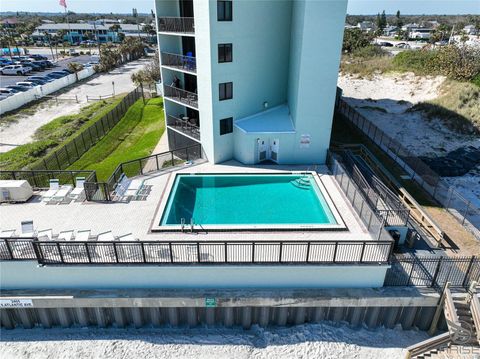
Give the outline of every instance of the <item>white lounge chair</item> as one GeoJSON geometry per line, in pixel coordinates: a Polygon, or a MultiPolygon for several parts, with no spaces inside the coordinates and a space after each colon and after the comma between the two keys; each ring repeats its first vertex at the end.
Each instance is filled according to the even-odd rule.
{"type": "Polygon", "coordinates": [[[32,220],[27,220],[29,221],[22,221],[21,224],[21,232],[22,232],[20,236],[22,238],[34,237],[35,236],[35,232],[33,222],[32,220]]]}
{"type": "Polygon", "coordinates": [[[59,189],[60,188],[58,179],[51,179],[49,182],[49,190],[42,195],[42,200],[46,202],[48,202],[56,193],[59,189]]]}
{"type": "Polygon", "coordinates": [[[139,191],[142,189],[144,182],[143,180],[135,179],[136,180],[132,180],[128,186],[128,187],[124,194],[124,197],[136,197],[139,191]]]}
{"type": "Polygon", "coordinates": [[[68,197],[74,199],[74,200],[78,200],[82,198],[84,196],[85,192],[84,185],[85,181],[85,177],[77,177],[76,180],[76,185],[74,189],[68,194],[68,197]]]}
{"type": "Polygon", "coordinates": [[[2,230],[0,233],[0,237],[3,238],[10,238],[15,236],[16,230],[14,229],[10,229],[12,230],[2,230]]]}
{"type": "Polygon", "coordinates": [[[106,231],[108,232],[105,232],[98,234],[97,239],[97,241],[113,241],[116,239],[111,231],[106,231]]]}
{"type": "Polygon", "coordinates": [[[132,233],[130,233],[120,236],[118,236],[117,239],[119,241],[125,241],[129,242],[134,241],[136,240],[132,233]]]}
{"type": "Polygon", "coordinates": [[[58,203],[62,202],[66,199],[69,194],[73,189],[73,186],[71,185],[62,185],[58,191],[53,195],[49,202],[58,203]]]}
{"type": "Polygon", "coordinates": [[[58,236],[58,240],[72,241],[74,232],[73,230],[69,230],[67,231],[61,231],[58,236]]]}
{"type": "Polygon", "coordinates": [[[39,240],[43,240],[47,239],[48,240],[52,240],[53,234],[53,233],[52,229],[47,229],[45,230],[41,230],[37,232],[37,237],[39,240]]]}
{"type": "Polygon", "coordinates": [[[74,240],[77,241],[85,242],[89,240],[91,231],[89,230],[78,230],[74,240]]]}

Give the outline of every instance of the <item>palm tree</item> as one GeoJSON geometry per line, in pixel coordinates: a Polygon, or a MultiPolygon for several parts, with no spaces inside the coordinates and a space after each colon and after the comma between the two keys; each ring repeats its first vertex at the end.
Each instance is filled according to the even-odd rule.
{"type": "Polygon", "coordinates": [[[118,24],[113,24],[113,25],[109,27],[109,30],[115,33],[116,34],[115,36],[115,40],[118,40],[118,33],[121,28],[122,27],[118,24]]]}
{"type": "Polygon", "coordinates": [[[46,31],[45,30],[44,35],[47,38],[49,46],[51,51],[52,57],[54,60],[55,56],[54,58],[53,48],[51,43],[51,39],[50,34],[46,31]]]}
{"type": "Polygon", "coordinates": [[[65,53],[65,41],[64,39],[67,32],[65,29],[61,29],[57,31],[58,40],[61,41],[63,50],[63,53],[65,53]]]}
{"type": "Polygon", "coordinates": [[[82,64],[75,62],[69,62],[67,66],[70,71],[74,72],[76,77],[76,81],[78,81],[78,72],[82,70],[83,70],[84,66],[82,64]]]}

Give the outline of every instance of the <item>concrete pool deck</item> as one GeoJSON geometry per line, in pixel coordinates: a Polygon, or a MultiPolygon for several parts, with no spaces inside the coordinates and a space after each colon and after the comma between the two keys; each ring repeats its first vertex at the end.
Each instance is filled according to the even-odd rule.
{"type": "Polygon", "coordinates": [[[111,230],[117,236],[132,233],[134,237],[144,241],[153,240],[193,240],[197,241],[212,240],[252,240],[256,241],[269,240],[304,240],[357,241],[374,240],[357,215],[326,166],[282,166],[278,165],[246,166],[234,161],[229,161],[224,163],[215,165],[208,163],[195,164],[190,166],[179,167],[171,171],[154,173],[146,176],[140,176],[146,186],[150,186],[150,192],[146,199],[139,201],[100,203],[88,202],[52,205],[48,205],[40,201],[40,197],[36,196],[26,203],[4,204],[0,205],[0,226],[1,230],[15,229],[19,235],[21,221],[32,220],[36,230],[52,229],[54,233],[70,230],[91,230],[93,235],[111,230]],[[316,172],[342,218],[348,230],[340,231],[278,231],[274,230],[259,232],[242,231],[216,232],[200,231],[191,233],[183,232],[163,232],[159,233],[151,232],[151,227],[161,214],[158,213],[161,199],[168,195],[166,189],[168,184],[176,173],[278,173],[307,170],[316,172]]]}

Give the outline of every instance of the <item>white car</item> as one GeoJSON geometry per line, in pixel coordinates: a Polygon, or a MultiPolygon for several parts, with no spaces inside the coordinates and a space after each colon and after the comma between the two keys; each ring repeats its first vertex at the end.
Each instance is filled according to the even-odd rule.
{"type": "Polygon", "coordinates": [[[3,75],[24,75],[32,70],[30,67],[21,65],[9,65],[0,69],[0,74],[3,75]]]}
{"type": "Polygon", "coordinates": [[[8,95],[0,94],[0,101],[5,99],[9,97],[8,95]]]}
{"type": "Polygon", "coordinates": [[[30,88],[35,88],[33,87],[37,86],[35,83],[27,81],[23,81],[21,82],[17,82],[16,85],[30,88]]]}

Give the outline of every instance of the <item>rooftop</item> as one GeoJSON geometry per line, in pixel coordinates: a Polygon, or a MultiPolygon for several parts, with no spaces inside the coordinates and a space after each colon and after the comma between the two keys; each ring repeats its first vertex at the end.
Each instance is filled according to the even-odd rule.
{"type": "Polygon", "coordinates": [[[256,114],[240,119],[235,122],[235,126],[241,130],[248,133],[294,133],[295,130],[288,105],[284,104],[256,114]]]}

